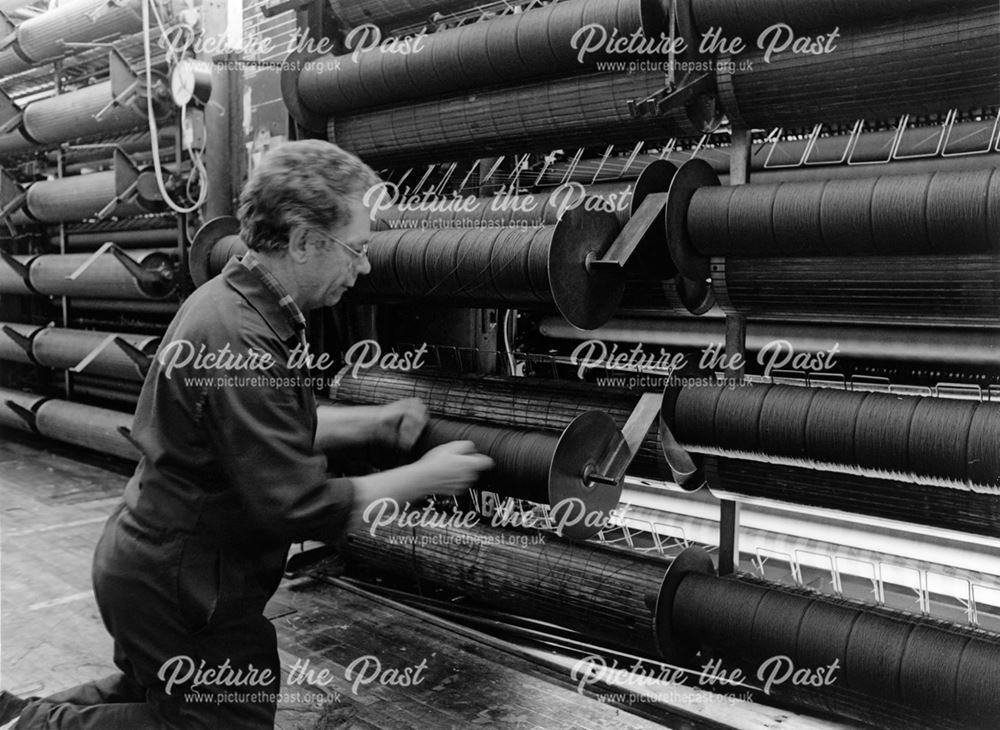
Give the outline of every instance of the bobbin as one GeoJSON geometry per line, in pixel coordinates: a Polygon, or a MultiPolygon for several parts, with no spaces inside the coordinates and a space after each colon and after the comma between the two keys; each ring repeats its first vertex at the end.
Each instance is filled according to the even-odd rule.
{"type": "Polygon", "coordinates": [[[625,279],[621,266],[596,266],[595,262],[602,258],[615,242],[619,232],[617,221],[612,214],[595,214],[578,208],[568,212],[556,226],[549,252],[547,269],[553,299],[557,308],[567,321],[581,329],[593,329],[605,323],[613,316],[624,293],[625,279]]]}
{"type": "Polygon", "coordinates": [[[656,610],[655,635],[657,639],[657,648],[664,660],[671,663],[685,665],[690,663],[700,649],[700,645],[696,638],[681,634],[675,630],[673,619],[673,608],[677,591],[686,574],[692,573],[715,575],[716,571],[712,559],[704,549],[697,547],[688,547],[675,557],[668,568],[656,600],[656,610]]]}
{"type": "Polygon", "coordinates": [[[709,259],[700,254],[695,248],[688,231],[688,211],[691,200],[697,190],[702,187],[720,185],[720,178],[708,162],[698,159],[691,159],[684,163],[677,171],[670,184],[665,215],[665,226],[667,245],[677,270],[684,276],[695,282],[706,281],[710,276],[709,259]]]}
{"type": "Polygon", "coordinates": [[[232,255],[241,255],[248,250],[239,237],[240,223],[238,219],[232,216],[219,216],[204,223],[195,234],[192,240],[188,261],[191,278],[196,287],[202,285],[221,271],[221,267],[213,266],[213,254],[217,246],[228,248],[232,255]],[[242,244],[243,250],[238,250],[242,244]]]}
{"type": "MultiPolygon", "coordinates": [[[[587,539],[599,532],[620,500],[625,469],[613,459],[626,443],[625,438],[610,415],[600,411],[589,411],[578,416],[560,433],[551,454],[546,473],[532,476],[545,483],[545,495],[505,486],[503,473],[494,474],[483,488],[505,495],[550,504],[552,522],[563,527],[561,535],[571,539],[587,539]],[[579,503],[585,507],[582,515],[579,511],[579,503]]],[[[452,440],[464,425],[488,428],[496,432],[512,431],[471,422],[461,422],[453,419],[431,418],[430,428],[437,431],[424,445],[434,447],[442,439],[452,440]]],[[[509,458],[509,454],[492,453],[481,444],[475,444],[484,453],[497,459],[509,458]]],[[[552,437],[551,432],[537,431],[538,436],[552,437]]],[[[532,432],[517,429],[527,436],[532,432]]]]}

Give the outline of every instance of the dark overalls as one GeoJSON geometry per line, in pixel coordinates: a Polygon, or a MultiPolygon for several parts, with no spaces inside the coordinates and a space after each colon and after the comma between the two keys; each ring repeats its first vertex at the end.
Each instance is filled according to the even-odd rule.
{"type": "Polygon", "coordinates": [[[93,565],[94,590],[104,623],[114,639],[114,661],[122,673],[47,698],[26,707],[16,728],[98,728],[102,730],[154,728],[272,729],[281,675],[274,629],[261,613],[279,584],[289,544],[296,540],[333,538],[343,530],[352,508],[354,489],[351,480],[327,478],[325,457],[313,450],[317,421],[314,395],[302,372],[287,368],[289,352],[302,337],[303,317],[252,254],[247,262],[229,261],[222,274],[198,289],[183,305],[167,331],[157,359],[147,375],[134,420],[133,435],[144,455],[98,544],[93,565]],[[275,364],[266,369],[261,364],[233,359],[252,352],[269,353],[275,364]],[[224,353],[217,362],[233,369],[199,369],[208,353],[224,353]]]}

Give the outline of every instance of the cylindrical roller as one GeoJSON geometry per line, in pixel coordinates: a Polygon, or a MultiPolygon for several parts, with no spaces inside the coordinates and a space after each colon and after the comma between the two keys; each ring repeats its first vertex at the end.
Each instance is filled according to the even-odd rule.
{"type": "MultiPolygon", "coordinates": [[[[140,0],[125,0],[109,6],[105,0],[73,0],[20,23],[16,31],[16,46],[24,57],[37,64],[79,52],[85,48],[74,44],[84,44],[100,40],[105,42],[127,35],[139,32],[142,28],[140,0]]],[[[12,73],[0,66],[0,74],[12,73]]]]}
{"type": "Polygon", "coordinates": [[[120,134],[148,124],[144,97],[138,102],[110,106],[99,120],[94,115],[111,105],[113,98],[112,83],[107,81],[27,104],[23,111],[22,127],[28,138],[38,144],[52,144],[79,138],[120,134]]]}
{"type": "MultiPolygon", "coordinates": [[[[682,97],[662,116],[631,117],[628,101],[641,101],[664,88],[662,73],[626,74],[588,74],[436,100],[423,101],[405,106],[343,115],[331,120],[327,128],[328,138],[372,163],[399,166],[446,159],[459,159],[591,145],[634,144],[637,139],[663,140],[685,135],[690,128],[704,126],[688,120],[682,97]]],[[[691,95],[703,93],[701,88],[691,90],[691,95]]]]}
{"type": "MultiPolygon", "coordinates": [[[[619,428],[624,428],[641,394],[598,387],[583,383],[545,381],[541,379],[501,377],[457,377],[431,373],[407,374],[374,368],[358,368],[348,365],[338,375],[329,393],[332,399],[343,402],[362,404],[382,404],[409,397],[418,397],[424,401],[432,414],[450,418],[484,421],[500,426],[531,429],[563,430],[578,416],[588,411],[601,411],[612,417],[619,428]]],[[[629,472],[649,479],[663,479],[666,474],[655,433],[650,432],[642,443],[629,472]]]]}
{"type": "Polygon", "coordinates": [[[81,372],[131,380],[143,380],[145,373],[136,362],[115,340],[120,340],[140,353],[152,355],[159,341],[158,337],[58,328],[46,328],[38,332],[33,342],[33,353],[38,363],[44,366],[59,369],[69,369],[78,366],[97,349],[101,348],[98,354],[89,360],[81,372]]]}
{"type": "Polygon", "coordinates": [[[384,575],[456,591],[489,606],[574,629],[589,637],[645,655],[658,655],[656,615],[669,563],[665,560],[617,553],[583,545],[551,540],[533,544],[531,534],[493,529],[479,525],[468,527],[399,527],[396,521],[386,525],[379,521],[368,530],[350,534],[347,572],[366,577],[384,575]]]}
{"type": "Polygon", "coordinates": [[[14,260],[14,265],[4,258],[0,258],[0,294],[10,294],[29,295],[34,293],[26,276],[22,271],[22,266],[26,271],[35,259],[36,255],[17,255],[9,257],[14,260]]]}
{"type": "MultiPolygon", "coordinates": [[[[135,230],[110,230],[106,232],[78,232],[71,230],[67,230],[67,249],[93,249],[109,241],[123,248],[151,248],[174,245],[178,243],[178,230],[175,226],[171,228],[155,228],[135,230]]],[[[59,246],[59,237],[50,237],[49,241],[51,245],[59,246]]]]}
{"type": "Polygon", "coordinates": [[[91,254],[40,255],[32,262],[29,272],[31,284],[39,293],[55,296],[91,297],[95,298],[114,297],[125,299],[162,299],[171,295],[175,286],[174,267],[174,251],[167,249],[129,251],[129,255],[151,278],[147,281],[137,280],[121,261],[108,251],[98,257],[75,279],[67,279],[91,258],[91,254]]]}
{"type": "Polygon", "coordinates": [[[725,670],[741,669],[776,700],[799,707],[812,708],[893,730],[981,728],[993,727],[985,719],[995,717],[1000,708],[993,686],[1000,678],[1000,642],[997,637],[951,627],[887,609],[879,609],[739,576],[720,577],[691,570],[679,577],[671,609],[673,632],[687,635],[693,644],[705,647],[725,670]],[[929,657],[932,650],[940,653],[937,659],[920,667],[923,677],[913,671],[912,657],[929,657]],[[960,687],[960,702],[955,701],[955,687],[960,687]],[[800,681],[791,680],[797,670],[800,681]]]}
{"type": "Polygon", "coordinates": [[[381,273],[376,277],[360,277],[350,295],[353,300],[372,303],[415,300],[443,302],[453,306],[498,306],[558,310],[568,321],[582,329],[592,329],[612,317],[625,288],[621,268],[589,265],[589,260],[603,256],[618,235],[619,227],[614,214],[576,209],[568,211],[556,225],[530,229],[484,229],[471,232],[452,229],[373,233],[368,254],[372,269],[381,273]],[[427,262],[442,258],[457,262],[451,271],[427,262]],[[380,272],[394,270],[398,287],[380,272]],[[435,280],[427,278],[433,269],[435,280]]]}
{"type": "Polygon", "coordinates": [[[726,311],[758,318],[807,319],[842,322],[860,318],[875,322],[909,323],[922,325],[995,324],[1000,305],[1000,259],[994,255],[889,256],[860,258],[828,257],[751,259],[745,258],[712,259],[711,268],[712,285],[721,308],[726,311]]]}
{"type": "Polygon", "coordinates": [[[454,441],[472,441],[479,452],[491,457],[495,463],[494,470],[480,477],[475,486],[503,495],[548,505],[552,508],[550,518],[558,534],[571,539],[585,539],[595,536],[607,522],[611,512],[618,504],[622,488],[621,475],[613,475],[618,481],[613,485],[594,482],[589,476],[601,469],[605,460],[623,445],[624,439],[611,416],[599,411],[591,411],[576,417],[562,432],[504,428],[486,424],[432,417],[414,448],[416,454],[421,455],[438,446],[454,441]]]}
{"type": "Polygon", "coordinates": [[[968,464],[993,459],[979,434],[970,436],[973,425],[982,432],[995,433],[1000,427],[1000,404],[932,397],[894,396],[820,388],[808,396],[808,389],[782,385],[757,385],[734,388],[699,386],[667,389],[663,401],[664,420],[681,446],[700,453],[876,477],[896,476],[920,484],[982,490],[990,489],[1000,475],[987,475],[982,483],[971,484],[968,464]],[[970,442],[986,449],[983,453],[970,453],[970,442]]]}
{"type": "Polygon", "coordinates": [[[0,322],[0,360],[32,365],[31,352],[31,344],[36,333],[43,329],[39,326],[5,322],[0,322]]]}
{"type": "MultiPolygon", "coordinates": [[[[103,171],[59,179],[35,182],[27,188],[25,206],[27,216],[16,223],[28,223],[32,221],[51,223],[78,221],[95,217],[117,198],[116,171],[103,171]]],[[[136,202],[119,201],[107,215],[128,216],[140,215],[148,212],[136,202]]]]}
{"type": "MultiPolygon", "coordinates": [[[[702,467],[711,492],[722,498],[742,497],[805,505],[852,514],[867,515],[883,519],[995,537],[1000,537],[1000,508],[994,487],[989,492],[948,489],[890,477],[880,478],[847,474],[836,471],[788,466],[774,463],[706,456],[702,467]]],[[[995,467],[995,458],[989,466],[995,467]]]]}
{"type": "Polygon", "coordinates": [[[41,396],[7,388],[0,388],[0,427],[8,427],[23,431],[30,432],[32,428],[28,421],[21,417],[15,409],[11,407],[11,403],[33,414],[45,399],[41,396]]]}
{"type": "Polygon", "coordinates": [[[764,60],[764,52],[756,50],[735,57],[735,71],[721,64],[716,74],[722,105],[733,125],[764,128],[813,126],[818,123],[851,123],[858,119],[891,120],[903,114],[918,115],[944,114],[948,109],[973,110],[996,106],[1000,84],[1000,39],[995,31],[1000,21],[1000,10],[994,1],[974,0],[917,16],[900,15],[886,21],[843,30],[829,53],[803,55],[787,50],[764,60]],[[930,48],[936,63],[926,64],[930,48]]]}
{"type": "Polygon", "coordinates": [[[741,37],[750,45],[754,44],[760,32],[778,23],[787,24],[800,33],[813,29],[829,30],[834,27],[859,26],[884,18],[912,17],[921,13],[939,10],[945,3],[940,0],[879,0],[872,2],[853,0],[823,0],[819,2],[800,2],[785,0],[758,0],[751,5],[734,0],[689,0],[695,25],[699,33],[704,33],[713,28],[720,28],[723,36],[728,38],[741,37]]]}
{"type": "Polygon", "coordinates": [[[688,229],[692,244],[701,255],[734,257],[823,256],[986,253],[997,249],[1000,226],[1000,168],[975,172],[933,173],[910,176],[892,176],[813,183],[787,183],[698,188],[693,194],[688,212],[688,229]]]}
{"type": "MultiPolygon", "coordinates": [[[[300,103],[317,114],[328,116],[406,101],[490,86],[511,85],[526,79],[593,69],[595,63],[612,57],[604,49],[612,31],[625,38],[640,32],[645,38],[656,39],[666,30],[667,10],[665,0],[569,0],[487,20],[444,30],[423,37],[412,53],[388,53],[362,46],[363,38],[348,37],[348,53],[341,55],[328,54],[302,65],[296,87],[300,103]],[[601,52],[587,50],[599,45],[601,52]]],[[[614,54],[616,61],[631,58],[636,54],[614,54]]]]}
{"type": "Polygon", "coordinates": [[[63,400],[50,400],[43,403],[37,408],[36,421],[38,431],[48,437],[133,461],[137,461],[142,456],[120,430],[131,431],[132,415],[111,410],[63,400]]]}
{"type": "Polygon", "coordinates": [[[393,28],[426,22],[434,16],[447,17],[451,14],[476,5],[475,0],[330,0],[330,6],[336,16],[345,27],[352,28],[367,24],[373,24],[380,27],[393,28]]]}

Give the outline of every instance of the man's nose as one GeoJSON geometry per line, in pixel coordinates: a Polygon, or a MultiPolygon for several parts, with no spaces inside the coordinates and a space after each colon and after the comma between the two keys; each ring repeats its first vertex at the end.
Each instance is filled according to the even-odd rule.
{"type": "Polygon", "coordinates": [[[358,275],[368,275],[371,271],[371,263],[368,257],[366,255],[360,263],[357,268],[358,275]]]}

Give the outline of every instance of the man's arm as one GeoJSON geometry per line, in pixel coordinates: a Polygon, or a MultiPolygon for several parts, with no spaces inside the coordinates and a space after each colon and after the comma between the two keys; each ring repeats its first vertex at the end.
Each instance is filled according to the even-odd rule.
{"type": "Polygon", "coordinates": [[[427,421],[427,409],[419,399],[410,398],[379,406],[350,406],[322,404],[317,407],[318,422],[314,447],[316,451],[325,453],[369,446],[381,446],[407,452],[417,440],[427,421]]]}

